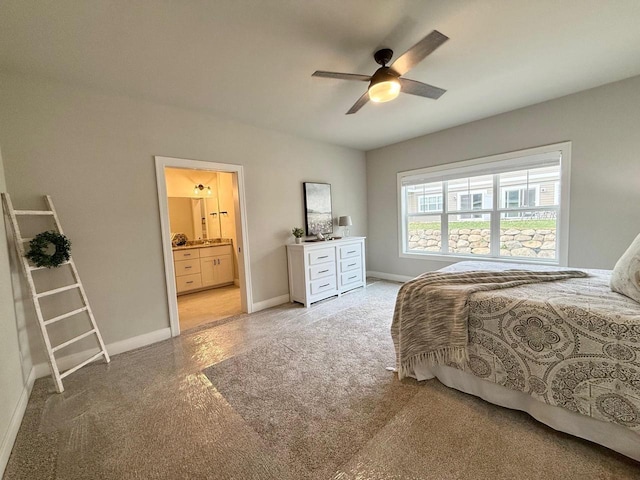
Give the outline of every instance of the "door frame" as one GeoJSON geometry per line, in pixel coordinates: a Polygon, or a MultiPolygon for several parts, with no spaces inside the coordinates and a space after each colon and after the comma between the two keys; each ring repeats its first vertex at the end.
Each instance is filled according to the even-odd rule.
{"type": "Polygon", "coordinates": [[[236,173],[239,205],[238,214],[236,225],[238,245],[234,245],[238,254],[238,270],[241,295],[241,307],[243,312],[252,313],[253,308],[252,295],[247,217],[246,210],[244,171],[242,165],[218,163],[208,161],[185,159],[161,156],[154,156],[155,160],[157,188],[160,213],[161,232],[167,292],[168,307],[171,331],[173,337],[178,336],[180,332],[173,254],[171,244],[167,188],[166,183],[165,168],[180,168],[185,169],[236,173]]]}

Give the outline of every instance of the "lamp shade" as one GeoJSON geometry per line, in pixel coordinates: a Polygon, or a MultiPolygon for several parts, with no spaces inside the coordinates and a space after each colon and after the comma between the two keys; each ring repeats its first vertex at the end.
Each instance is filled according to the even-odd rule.
{"type": "Polygon", "coordinates": [[[343,216],[339,217],[338,225],[341,226],[350,226],[352,225],[352,221],[350,216],[343,216]]]}

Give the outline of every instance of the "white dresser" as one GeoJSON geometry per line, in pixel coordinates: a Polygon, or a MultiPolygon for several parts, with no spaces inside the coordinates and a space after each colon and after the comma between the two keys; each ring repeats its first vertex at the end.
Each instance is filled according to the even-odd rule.
{"type": "Polygon", "coordinates": [[[342,294],[355,288],[366,287],[365,237],[348,237],[342,239],[319,242],[305,242],[301,244],[288,244],[287,248],[290,301],[302,303],[307,307],[312,303],[333,296],[342,294]]]}

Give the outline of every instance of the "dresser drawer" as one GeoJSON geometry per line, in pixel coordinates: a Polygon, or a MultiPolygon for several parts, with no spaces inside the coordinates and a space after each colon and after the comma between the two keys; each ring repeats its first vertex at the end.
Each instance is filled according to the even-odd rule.
{"type": "Polygon", "coordinates": [[[195,259],[199,258],[199,249],[195,248],[191,248],[193,249],[177,250],[173,252],[174,259],[175,261],[191,259],[195,259]]]}
{"type": "Polygon", "coordinates": [[[175,268],[175,275],[178,276],[200,273],[200,261],[199,257],[194,259],[177,261],[174,262],[175,268]]]}
{"type": "Polygon", "coordinates": [[[344,272],[361,269],[362,262],[360,257],[355,257],[351,258],[348,258],[340,261],[340,272],[344,272]]]}
{"type": "Polygon", "coordinates": [[[323,278],[310,282],[310,289],[311,295],[317,295],[321,293],[336,290],[336,279],[334,275],[333,277],[329,277],[323,278]]]}
{"type": "Polygon", "coordinates": [[[202,287],[201,274],[193,274],[191,275],[187,275],[176,277],[176,287],[178,293],[202,287]]]}
{"type": "Polygon", "coordinates": [[[335,248],[326,248],[324,249],[319,249],[308,253],[309,257],[309,265],[314,265],[327,262],[334,261],[335,259],[335,248]]]}
{"type": "Polygon", "coordinates": [[[352,245],[339,246],[340,255],[340,259],[350,258],[355,257],[361,257],[362,255],[361,244],[350,244],[352,245]]]}
{"type": "Polygon", "coordinates": [[[362,271],[352,271],[345,273],[341,274],[341,286],[347,286],[351,284],[357,284],[362,282],[362,271]]]}
{"type": "Polygon", "coordinates": [[[326,264],[321,264],[313,266],[309,268],[310,277],[309,278],[313,280],[329,276],[335,275],[335,265],[330,263],[324,263],[326,264]]]}

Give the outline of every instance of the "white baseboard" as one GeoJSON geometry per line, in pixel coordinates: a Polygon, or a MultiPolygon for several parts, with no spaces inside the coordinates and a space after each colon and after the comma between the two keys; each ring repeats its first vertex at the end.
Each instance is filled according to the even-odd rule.
{"type": "MultiPolygon", "coordinates": [[[[162,329],[111,343],[106,345],[106,349],[110,356],[115,355],[139,348],[171,338],[171,329],[168,327],[162,329]]],[[[60,370],[65,370],[74,366],[80,363],[96,351],[82,351],[63,357],[58,358],[57,361],[60,370]]],[[[48,377],[51,373],[47,361],[34,366],[35,376],[37,378],[48,377]]],[[[103,361],[101,356],[95,361],[103,361]]]]}
{"type": "Polygon", "coordinates": [[[32,367],[20,397],[16,405],[7,430],[3,439],[0,445],[0,478],[2,478],[20,427],[36,377],[35,372],[35,367],[32,367]]]}
{"type": "Polygon", "coordinates": [[[289,302],[290,298],[289,294],[285,294],[280,296],[271,298],[266,300],[254,303],[253,304],[252,312],[254,313],[262,310],[283,304],[289,302]]]}
{"type": "Polygon", "coordinates": [[[373,277],[391,281],[400,282],[404,283],[411,280],[416,277],[400,275],[381,272],[373,271],[367,271],[367,277],[373,277]]]}

